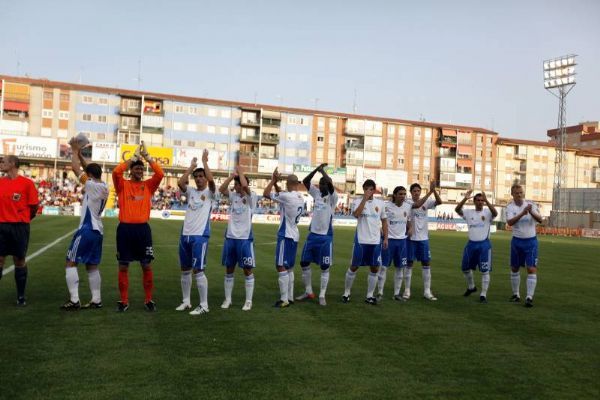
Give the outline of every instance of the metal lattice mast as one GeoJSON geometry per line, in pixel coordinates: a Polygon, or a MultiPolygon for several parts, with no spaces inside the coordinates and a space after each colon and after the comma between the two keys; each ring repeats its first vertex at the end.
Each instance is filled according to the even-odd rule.
{"type": "Polygon", "coordinates": [[[564,213],[566,212],[563,196],[563,189],[568,185],[568,158],[566,150],[567,135],[566,130],[566,97],[575,84],[575,59],[576,55],[569,55],[558,58],[544,61],[544,87],[559,99],[559,107],[557,133],[555,140],[555,164],[553,188],[553,203],[552,207],[555,214],[554,225],[560,227],[565,225],[564,213]],[[558,94],[552,92],[552,89],[558,89],[558,94]]]}

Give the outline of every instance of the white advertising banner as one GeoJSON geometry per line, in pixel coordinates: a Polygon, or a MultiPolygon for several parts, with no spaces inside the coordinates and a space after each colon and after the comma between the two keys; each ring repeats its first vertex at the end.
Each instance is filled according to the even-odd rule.
{"type": "Polygon", "coordinates": [[[51,158],[53,159],[57,157],[57,143],[56,139],[36,137],[1,135],[0,133],[0,154],[7,155],[15,155],[21,157],[46,158],[51,158]]]}
{"type": "MultiPolygon", "coordinates": [[[[189,167],[190,163],[195,156],[200,167],[201,165],[201,160],[204,149],[176,147],[174,149],[174,166],[189,167]]],[[[211,169],[227,169],[227,154],[228,153],[209,149],[209,155],[208,164],[211,169]]]]}
{"type": "Polygon", "coordinates": [[[277,159],[273,159],[259,158],[258,171],[258,172],[267,173],[271,173],[275,170],[274,169],[278,167],[279,163],[277,159]]]}
{"type": "Polygon", "coordinates": [[[92,161],[105,162],[117,162],[117,147],[116,143],[104,142],[94,142],[92,145],[92,161]]]}
{"type": "Polygon", "coordinates": [[[356,194],[363,194],[362,185],[366,179],[371,179],[376,182],[376,186],[384,191],[387,189],[387,193],[391,194],[393,190],[396,186],[404,186],[408,189],[408,176],[406,171],[387,169],[374,169],[360,168],[360,167],[356,169],[356,194]]]}

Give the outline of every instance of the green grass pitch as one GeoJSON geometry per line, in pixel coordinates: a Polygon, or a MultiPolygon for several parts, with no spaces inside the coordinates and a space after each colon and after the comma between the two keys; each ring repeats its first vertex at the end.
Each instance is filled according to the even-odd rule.
{"type": "MultiPolygon", "coordinates": [[[[223,295],[223,269],[220,264],[224,223],[214,223],[208,259],[210,313],[196,318],[173,310],[181,301],[177,246],[182,221],[152,221],[156,258],[154,266],[156,313],[144,312],[140,266],[130,267],[130,310],[122,315],[114,311],[118,296],[115,251],[116,219],[106,219],[102,268],[104,309],[66,313],[59,310],[67,295],[64,277],[64,259],[69,237],[29,262],[28,307],[16,308],[13,273],[4,276],[0,283],[0,399],[298,399],[536,399],[599,398],[600,347],[598,241],[569,238],[541,237],[537,293],[532,310],[508,302],[510,291],[508,261],[510,236],[502,232],[493,235],[493,267],[487,305],[479,305],[477,294],[464,299],[465,282],[460,270],[460,259],[467,234],[431,232],[433,291],[439,300],[433,303],[423,299],[420,266],[413,271],[413,298],[404,304],[391,300],[393,271],[388,272],[385,301],[375,307],[364,304],[367,270],[360,269],[354,285],[351,304],[340,303],[354,232],[350,227],[335,229],[334,260],[328,293],[328,307],[300,302],[285,310],[271,307],[279,295],[274,264],[276,225],[255,225],[256,281],[253,311],[241,312],[244,297],[243,274],[237,270],[232,309],[220,310],[223,295]]],[[[79,220],[70,217],[40,217],[32,223],[30,254],[75,228],[79,220]]],[[[83,302],[89,299],[86,270],[80,265],[80,295],[83,302]]],[[[300,267],[296,265],[296,295],[302,292],[300,267]]],[[[313,287],[318,288],[320,271],[313,265],[313,287]]],[[[191,300],[197,306],[198,296],[194,283],[191,300]]],[[[523,270],[520,293],[524,298],[525,278],[523,270]]],[[[301,230],[300,250],[307,231],[301,230]]],[[[480,275],[476,272],[476,284],[480,287],[480,275]]]]}

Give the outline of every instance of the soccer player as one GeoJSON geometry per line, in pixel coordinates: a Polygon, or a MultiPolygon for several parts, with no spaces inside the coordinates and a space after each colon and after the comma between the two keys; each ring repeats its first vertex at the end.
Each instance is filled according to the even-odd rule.
{"type": "Polygon", "coordinates": [[[252,214],[256,207],[258,198],[249,188],[249,181],[245,176],[241,167],[237,166],[234,171],[222,184],[219,189],[220,193],[229,200],[229,216],[222,256],[222,264],[226,269],[224,280],[224,286],[225,298],[220,308],[227,309],[232,305],[232,293],[234,285],[234,273],[236,264],[243,270],[245,277],[245,302],[242,308],[243,311],[251,311],[255,281],[253,273],[255,266],[255,258],[253,244],[252,214]],[[229,190],[230,181],[234,181],[233,190],[229,190]]]}
{"type": "Polygon", "coordinates": [[[38,194],[33,182],[29,179],[19,175],[20,159],[14,155],[5,155],[0,162],[0,171],[6,175],[0,178],[0,279],[2,278],[4,265],[6,256],[12,255],[15,270],[14,274],[17,292],[17,306],[26,306],[25,292],[28,272],[26,257],[30,234],[30,222],[36,215],[38,207],[38,194]]]}
{"type": "Polygon", "coordinates": [[[512,227],[512,234],[510,259],[511,267],[511,283],[513,294],[509,300],[513,302],[520,302],[520,267],[526,266],[527,270],[527,289],[525,307],[533,307],[533,298],[536,286],[537,280],[538,244],[535,227],[537,223],[542,223],[542,218],[535,204],[524,199],[524,191],[521,185],[516,184],[511,187],[511,193],[513,200],[506,208],[506,216],[507,224],[512,227]]]}
{"type": "Polygon", "coordinates": [[[205,149],[202,155],[203,168],[197,168],[197,158],[193,158],[189,167],[178,181],[178,186],[187,199],[187,207],[179,245],[179,254],[181,273],[182,304],[175,309],[181,311],[191,309],[190,293],[192,284],[192,270],[198,288],[200,303],[198,307],[191,311],[189,315],[201,315],[209,312],[207,297],[208,284],[205,272],[208,244],[210,233],[210,220],[212,205],[215,195],[216,188],[212,173],[208,165],[208,150],[205,149]],[[196,188],[192,188],[189,184],[189,174],[192,174],[196,188]]]}
{"type": "Polygon", "coordinates": [[[324,170],[327,164],[321,164],[303,179],[303,183],[314,200],[313,216],[309,228],[309,233],[303,248],[301,257],[302,277],[306,292],[295,298],[299,301],[315,298],[312,287],[312,278],[310,263],[313,262],[319,265],[321,269],[321,280],[319,298],[319,305],[326,306],[325,296],[329,279],[329,269],[332,264],[332,258],[333,228],[332,223],[333,215],[338,199],[331,179],[324,170]],[[311,185],[311,180],[317,172],[321,173],[318,187],[311,185]]]}
{"type": "Polygon", "coordinates": [[[429,191],[425,196],[421,198],[422,187],[417,183],[413,183],[410,187],[411,199],[408,201],[412,203],[413,210],[412,211],[413,231],[408,243],[409,246],[407,267],[404,274],[405,289],[402,297],[407,301],[411,296],[411,285],[412,269],[414,260],[420,261],[422,266],[422,274],[424,290],[424,298],[434,302],[437,298],[431,293],[431,257],[429,245],[427,210],[432,209],[443,203],[435,188],[435,182],[431,180],[429,191]],[[433,194],[435,199],[429,198],[433,194]]]}
{"type": "Polygon", "coordinates": [[[395,268],[394,279],[394,292],[393,299],[399,301],[404,301],[400,293],[405,268],[407,264],[408,237],[412,231],[411,217],[412,205],[405,201],[407,193],[406,188],[402,186],[398,186],[394,188],[391,202],[385,202],[384,208],[388,223],[388,248],[382,250],[382,265],[378,273],[378,302],[383,298],[383,291],[386,279],[386,273],[393,260],[395,268]]]}
{"type": "Polygon", "coordinates": [[[490,281],[490,273],[492,269],[492,250],[489,238],[491,221],[499,214],[488,200],[484,192],[476,194],[473,199],[475,205],[475,209],[463,209],[464,204],[471,198],[472,190],[468,190],[464,197],[455,209],[456,213],[464,218],[468,226],[468,236],[469,240],[464,249],[461,268],[467,282],[467,288],[464,294],[465,297],[477,291],[474,282],[473,271],[477,267],[481,273],[482,288],[480,294],[480,303],[487,303],[487,293],[490,281]],[[484,210],[484,203],[488,207],[484,210]]]}
{"type": "Polygon", "coordinates": [[[99,164],[93,163],[87,164],[81,153],[81,149],[74,137],[69,143],[72,149],[72,169],[84,188],[84,195],[81,210],[80,223],[78,229],[73,236],[72,240],[67,252],[65,273],[67,286],[70,295],[70,299],[62,305],[62,309],[69,311],[77,310],[81,308],[90,309],[102,308],[101,293],[101,278],[98,266],[101,260],[103,236],[103,225],[101,217],[109,192],[106,183],[102,181],[102,170],[99,164]],[[82,306],[79,297],[79,277],[77,267],[79,263],[85,263],[92,297],[90,302],[82,306]]]}
{"type": "Polygon", "coordinates": [[[280,219],[281,219],[277,237],[276,253],[275,262],[278,273],[278,282],[280,290],[280,299],[276,302],[274,306],[280,308],[284,308],[293,303],[294,268],[297,249],[297,245],[299,238],[299,231],[297,225],[304,210],[304,200],[302,195],[296,190],[300,183],[296,175],[288,175],[286,182],[286,186],[287,192],[282,192],[276,183],[281,178],[277,168],[274,169],[271,180],[264,189],[263,196],[271,199],[279,204],[280,219]],[[271,193],[273,188],[275,188],[275,193],[271,193]]]}
{"type": "Polygon", "coordinates": [[[370,266],[370,273],[368,277],[368,288],[365,303],[373,305],[377,305],[377,300],[374,296],[374,292],[378,278],[378,270],[382,263],[381,253],[382,247],[387,250],[388,244],[388,230],[387,217],[385,213],[384,203],[382,200],[373,198],[376,187],[375,181],[368,179],[363,184],[364,195],[360,198],[355,199],[351,208],[353,216],[358,219],[354,243],[351,264],[345,275],[345,289],[342,298],[342,303],[348,303],[350,300],[351,290],[357,271],[360,266],[370,266]],[[383,232],[383,241],[381,238],[381,232],[383,232]]]}
{"type": "Polygon", "coordinates": [[[152,196],[157,189],[164,175],[163,171],[158,163],[149,155],[143,141],[132,158],[119,164],[113,171],[113,183],[118,196],[119,212],[119,224],[117,228],[117,256],[119,267],[118,277],[120,296],[118,303],[117,311],[124,312],[129,309],[128,290],[129,285],[128,272],[129,264],[134,261],[139,261],[143,272],[143,284],[145,295],[145,309],[151,312],[156,311],[156,305],[152,298],[153,280],[153,274],[151,262],[154,258],[151,229],[148,223],[150,213],[152,196]],[[144,180],[144,164],[140,157],[149,163],[154,173],[151,178],[144,180]],[[128,168],[130,172],[130,179],[124,179],[123,174],[128,168]]]}

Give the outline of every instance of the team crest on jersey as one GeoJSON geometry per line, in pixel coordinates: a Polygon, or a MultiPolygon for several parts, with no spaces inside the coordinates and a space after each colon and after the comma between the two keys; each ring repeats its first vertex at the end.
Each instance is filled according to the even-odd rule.
{"type": "Polygon", "coordinates": [[[19,193],[13,193],[12,199],[14,200],[12,201],[19,201],[21,198],[21,194],[19,193]]]}
{"type": "Polygon", "coordinates": [[[242,201],[243,204],[246,204],[247,202],[246,198],[243,198],[242,201]]]}
{"type": "Polygon", "coordinates": [[[145,187],[143,186],[145,185],[141,185],[140,188],[142,191],[143,191],[145,187]]]}
{"type": "Polygon", "coordinates": [[[205,195],[201,195],[201,197],[200,197],[203,202],[206,198],[205,195]]]}
{"type": "Polygon", "coordinates": [[[422,206],[422,210],[426,211],[426,207],[424,206],[422,206]]]}
{"type": "Polygon", "coordinates": [[[379,209],[376,205],[375,210],[377,212],[379,212],[379,209]]]}
{"type": "Polygon", "coordinates": [[[407,217],[407,213],[406,210],[404,213],[404,217],[407,217]]]}
{"type": "Polygon", "coordinates": [[[485,221],[485,216],[482,215],[481,218],[482,221],[485,221]]]}

